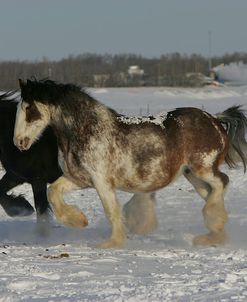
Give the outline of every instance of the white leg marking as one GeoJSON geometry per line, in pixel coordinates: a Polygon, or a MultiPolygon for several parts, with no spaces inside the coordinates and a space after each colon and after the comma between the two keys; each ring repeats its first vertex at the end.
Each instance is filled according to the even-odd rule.
{"type": "Polygon", "coordinates": [[[212,189],[207,198],[206,203],[203,209],[203,214],[206,227],[210,230],[209,234],[199,236],[195,237],[193,243],[196,245],[206,245],[223,244],[226,239],[226,235],[224,230],[224,226],[228,219],[228,216],[224,206],[224,186],[223,182],[219,176],[215,176],[211,173],[203,176],[203,180],[210,184],[212,189]]]}
{"type": "Polygon", "coordinates": [[[122,247],[124,243],[126,237],[125,232],[123,221],[121,208],[117,200],[115,192],[111,187],[111,186],[104,181],[101,181],[98,177],[94,184],[96,189],[98,193],[102,203],[106,215],[111,225],[112,229],[112,233],[110,238],[98,246],[101,248],[113,248],[122,247]]]}
{"type": "Polygon", "coordinates": [[[48,187],[48,199],[52,206],[54,211],[54,215],[55,215],[58,221],[65,225],[72,227],[81,228],[85,227],[88,223],[87,217],[84,214],[79,208],[73,205],[69,205],[64,202],[63,197],[63,193],[68,192],[75,189],[78,189],[78,187],[68,179],[64,176],[60,177],[48,187]]]}

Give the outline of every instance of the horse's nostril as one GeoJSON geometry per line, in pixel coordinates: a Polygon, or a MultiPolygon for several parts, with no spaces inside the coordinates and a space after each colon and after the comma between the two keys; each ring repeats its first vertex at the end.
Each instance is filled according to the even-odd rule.
{"type": "Polygon", "coordinates": [[[27,147],[29,143],[29,140],[31,140],[27,137],[25,137],[24,140],[24,147],[27,147]]]}
{"type": "Polygon", "coordinates": [[[14,140],[14,144],[21,150],[23,150],[27,149],[30,141],[30,138],[26,137],[22,138],[18,138],[14,140]]]}

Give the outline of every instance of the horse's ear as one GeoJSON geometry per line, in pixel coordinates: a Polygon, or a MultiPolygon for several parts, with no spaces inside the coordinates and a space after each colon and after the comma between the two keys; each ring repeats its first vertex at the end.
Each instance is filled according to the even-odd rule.
{"type": "Polygon", "coordinates": [[[19,86],[21,89],[24,85],[25,87],[25,82],[21,79],[17,80],[19,81],[19,86]]]}

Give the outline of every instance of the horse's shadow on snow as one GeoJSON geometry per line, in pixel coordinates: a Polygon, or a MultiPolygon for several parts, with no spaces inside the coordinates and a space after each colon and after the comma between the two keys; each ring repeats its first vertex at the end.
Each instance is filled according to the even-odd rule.
{"type": "MultiPolygon", "coordinates": [[[[101,217],[95,224],[89,222],[89,226],[83,229],[79,229],[69,228],[59,224],[53,220],[48,232],[44,233],[37,229],[37,224],[35,218],[17,218],[10,220],[0,221],[0,244],[9,244],[14,245],[23,244],[33,246],[54,246],[62,244],[69,244],[75,246],[94,248],[104,240],[108,238],[111,231],[105,217],[101,217]]],[[[162,226],[149,235],[138,235],[128,234],[126,244],[124,249],[131,250],[145,250],[176,249],[192,249],[192,244],[191,243],[193,236],[192,234],[184,234],[183,230],[175,229],[168,229],[164,230],[164,226],[162,226]]],[[[226,247],[231,249],[234,248],[238,248],[247,249],[246,238],[246,234],[242,228],[231,225],[228,231],[230,239],[226,247]]]]}
{"type": "MultiPolygon", "coordinates": [[[[43,245],[55,246],[62,244],[70,244],[75,246],[96,248],[95,247],[100,243],[108,238],[111,232],[110,226],[108,224],[104,216],[95,223],[90,225],[83,229],[77,229],[66,227],[57,223],[57,222],[53,220],[48,231],[42,233],[37,227],[36,219],[24,218],[20,218],[13,220],[0,221],[0,244],[24,244],[32,246],[43,245]]],[[[185,248],[191,245],[183,237],[183,233],[177,234],[170,233],[164,234],[159,229],[148,235],[138,235],[128,234],[126,244],[124,249],[133,250],[145,249],[146,250],[165,248],[185,248]]]]}
{"type": "Polygon", "coordinates": [[[76,245],[78,244],[92,247],[108,236],[111,231],[105,222],[103,229],[99,224],[95,227],[88,227],[84,229],[76,229],[70,228],[60,225],[54,221],[52,222],[50,227],[44,230],[39,228],[34,218],[33,220],[16,219],[12,221],[10,220],[0,221],[0,243],[8,244],[20,244],[24,243],[28,245],[58,245],[63,243],[76,245]]]}

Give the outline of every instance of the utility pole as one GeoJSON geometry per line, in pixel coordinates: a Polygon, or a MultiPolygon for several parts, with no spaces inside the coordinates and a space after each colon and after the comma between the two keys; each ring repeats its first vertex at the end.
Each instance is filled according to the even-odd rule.
{"type": "Polygon", "coordinates": [[[209,72],[211,71],[212,67],[212,61],[211,57],[212,47],[212,32],[210,29],[208,32],[208,53],[209,51],[208,56],[208,66],[209,72]]]}

